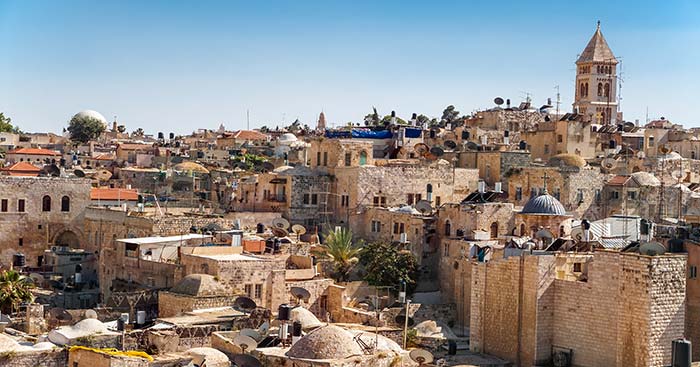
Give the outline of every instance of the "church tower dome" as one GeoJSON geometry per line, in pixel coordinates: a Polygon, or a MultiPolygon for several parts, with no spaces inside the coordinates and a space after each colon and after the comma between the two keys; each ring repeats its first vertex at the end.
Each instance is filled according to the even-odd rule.
{"type": "Polygon", "coordinates": [[[574,106],[574,110],[585,116],[594,123],[603,124],[616,124],[618,119],[617,80],[617,66],[619,62],[610,48],[601,31],[600,23],[599,21],[596,30],[592,37],[576,61],[576,86],[574,106]]]}

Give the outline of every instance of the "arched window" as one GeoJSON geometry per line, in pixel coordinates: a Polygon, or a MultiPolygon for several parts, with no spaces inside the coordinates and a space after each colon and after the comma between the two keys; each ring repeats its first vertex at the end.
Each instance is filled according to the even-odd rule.
{"type": "Polygon", "coordinates": [[[67,196],[63,196],[61,200],[61,211],[64,212],[69,212],[70,210],[70,198],[67,196]]]}
{"type": "Polygon", "coordinates": [[[359,165],[361,166],[366,165],[367,161],[367,154],[365,151],[361,151],[359,155],[359,165]]]}
{"type": "Polygon", "coordinates": [[[492,239],[498,237],[498,232],[499,226],[497,222],[493,222],[490,227],[490,236],[492,239]]]}
{"type": "Polygon", "coordinates": [[[582,83],[580,85],[580,96],[585,96],[585,85],[586,84],[582,83]]]}
{"type": "Polygon", "coordinates": [[[589,88],[589,85],[586,81],[585,86],[585,95],[587,98],[588,94],[589,88]]]}
{"type": "Polygon", "coordinates": [[[604,96],[607,97],[609,96],[610,92],[610,85],[609,83],[605,83],[604,90],[604,96]]]}
{"type": "Polygon", "coordinates": [[[451,236],[451,224],[449,220],[448,219],[445,223],[445,225],[444,232],[445,236],[451,236]]]}
{"type": "Polygon", "coordinates": [[[427,184],[426,189],[427,193],[429,194],[433,192],[433,189],[432,184],[427,184]]]}
{"type": "Polygon", "coordinates": [[[526,228],[524,223],[523,222],[520,226],[520,236],[525,236],[526,234],[526,228]]]}
{"type": "Polygon", "coordinates": [[[603,85],[602,83],[598,83],[598,96],[602,96],[603,90],[603,85]]]}
{"type": "Polygon", "coordinates": [[[51,211],[51,197],[47,195],[45,195],[42,199],[42,211],[47,212],[51,211]]]}
{"type": "Polygon", "coordinates": [[[565,228],[562,224],[562,226],[560,226],[560,230],[559,237],[564,237],[565,235],[565,228]]]}

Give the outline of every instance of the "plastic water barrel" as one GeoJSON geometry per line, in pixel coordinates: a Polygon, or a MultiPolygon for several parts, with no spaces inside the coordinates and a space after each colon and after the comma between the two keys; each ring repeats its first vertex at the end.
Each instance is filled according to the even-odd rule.
{"type": "Polygon", "coordinates": [[[672,367],[691,367],[692,356],[691,341],[684,339],[680,339],[672,341],[672,367]]]}

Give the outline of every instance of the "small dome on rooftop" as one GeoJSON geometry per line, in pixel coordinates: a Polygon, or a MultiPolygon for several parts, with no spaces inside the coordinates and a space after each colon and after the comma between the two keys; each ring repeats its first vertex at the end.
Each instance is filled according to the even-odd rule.
{"type": "Polygon", "coordinates": [[[565,209],[559,200],[545,192],[545,193],[532,198],[527,202],[520,213],[523,214],[546,215],[560,215],[562,216],[567,215],[565,209]]]}
{"type": "Polygon", "coordinates": [[[563,153],[565,154],[559,154],[554,156],[549,159],[548,164],[550,166],[562,166],[583,168],[587,165],[586,161],[581,157],[577,155],[573,154],[569,154],[563,153]]]}
{"type": "Polygon", "coordinates": [[[294,134],[290,133],[284,133],[278,137],[278,141],[281,143],[290,143],[295,142],[298,140],[296,136],[294,134]]]}
{"type": "Polygon", "coordinates": [[[317,329],[303,337],[289,349],[286,355],[293,358],[297,358],[321,360],[326,359],[344,359],[356,355],[362,355],[363,353],[360,347],[353,339],[353,334],[346,330],[334,325],[329,325],[317,329]]]}
{"type": "Polygon", "coordinates": [[[647,172],[639,171],[641,172],[636,172],[631,174],[631,178],[632,177],[642,186],[660,186],[660,181],[657,177],[652,174],[648,172],[647,172]]]}
{"type": "Polygon", "coordinates": [[[215,280],[213,276],[205,274],[190,274],[182,279],[170,289],[170,292],[175,293],[198,297],[205,296],[216,296],[228,293],[224,286],[215,280]]]}
{"type": "Polygon", "coordinates": [[[97,120],[103,123],[103,124],[107,124],[107,121],[103,115],[96,111],[92,110],[83,110],[74,115],[73,118],[92,118],[97,120]]]}
{"type": "Polygon", "coordinates": [[[210,171],[203,166],[197,163],[190,161],[186,161],[173,166],[173,170],[180,172],[190,172],[204,174],[208,174],[210,171]]]}

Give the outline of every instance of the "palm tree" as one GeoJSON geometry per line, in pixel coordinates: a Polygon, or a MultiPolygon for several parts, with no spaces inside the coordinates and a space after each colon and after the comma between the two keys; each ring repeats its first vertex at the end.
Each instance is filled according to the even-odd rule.
{"type": "Polygon", "coordinates": [[[319,258],[329,260],[333,267],[333,278],[339,282],[345,282],[349,280],[350,273],[359,261],[359,254],[361,251],[361,246],[357,245],[353,242],[353,236],[351,231],[343,228],[337,231],[331,231],[327,234],[324,242],[315,253],[319,258]]]}
{"type": "Polygon", "coordinates": [[[22,275],[16,271],[12,270],[7,270],[0,273],[0,310],[6,313],[10,313],[17,309],[20,304],[24,302],[31,302],[34,300],[34,296],[30,291],[34,286],[30,279],[26,276],[22,275]]]}

